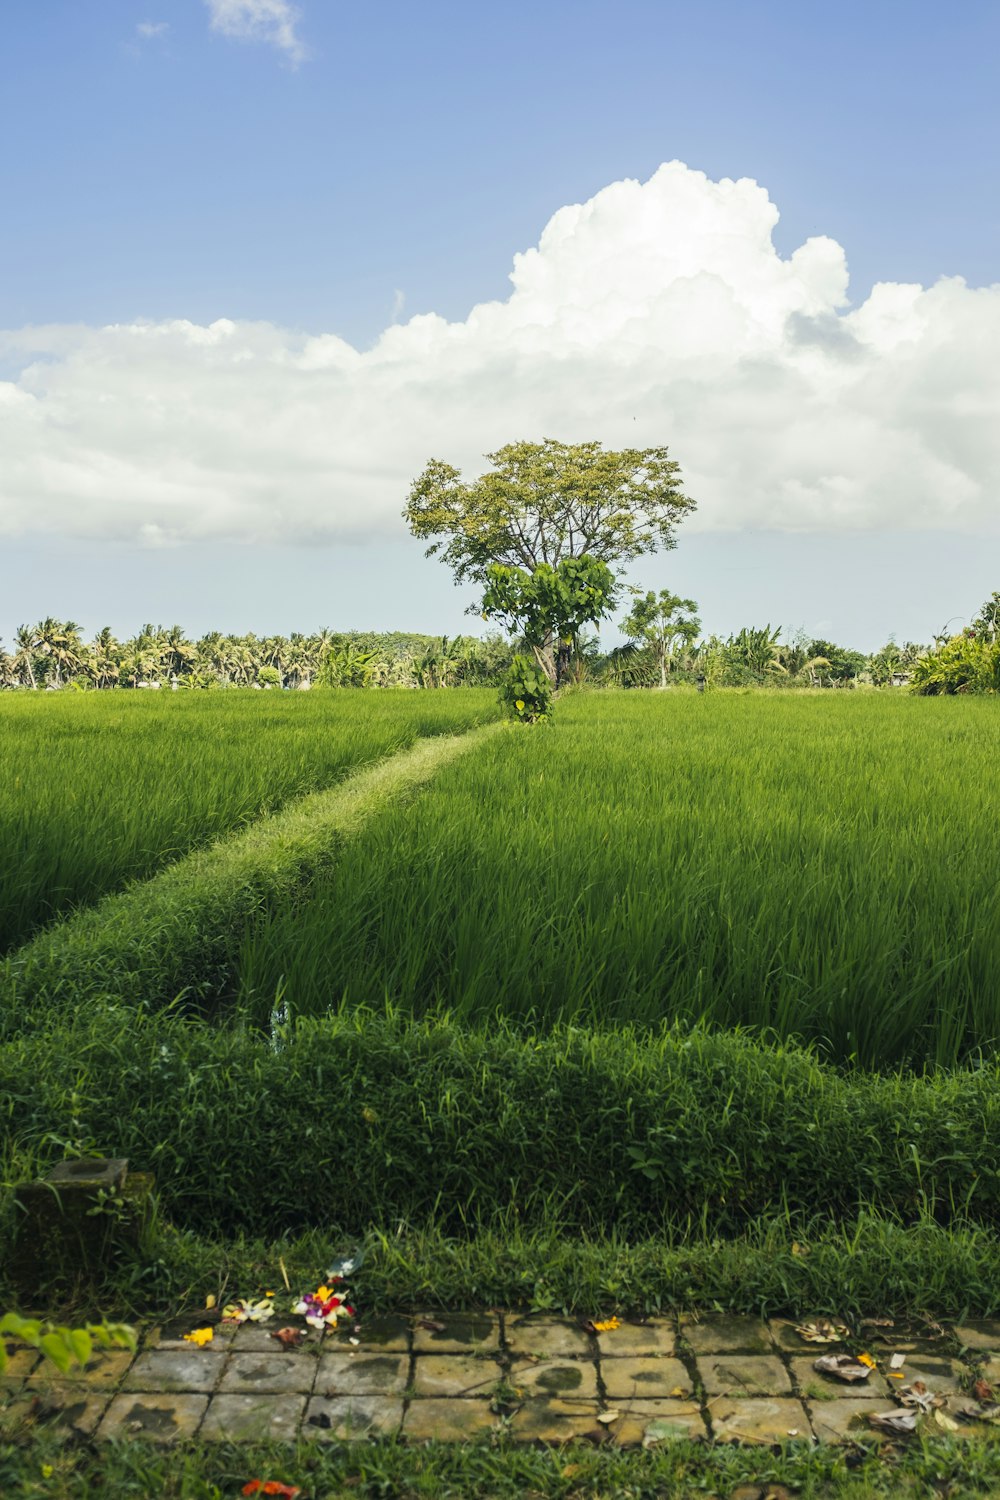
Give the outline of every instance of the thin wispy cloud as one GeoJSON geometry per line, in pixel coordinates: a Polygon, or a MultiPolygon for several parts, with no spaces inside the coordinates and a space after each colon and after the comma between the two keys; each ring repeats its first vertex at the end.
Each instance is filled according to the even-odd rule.
{"type": "Polygon", "coordinates": [[[207,538],[304,540],[400,536],[400,510],[410,482],[432,455],[477,473],[484,454],[515,438],[599,439],[615,447],[668,443],[700,508],[685,531],[747,528],[829,533],[933,529],[998,534],[1000,482],[1000,286],[973,290],[956,276],[932,285],[882,282],[859,305],[849,302],[846,254],[832,239],[816,236],[783,257],[771,240],[779,212],[754,180],[715,182],[675,161],[644,183],[624,180],[554,214],[536,245],[515,256],[507,299],[477,305],[462,322],[424,313],[387,327],[373,349],[361,352],[331,333],[310,335],[265,323],[171,321],[27,328],[0,334],[0,366],[18,372],[0,385],[0,538],[26,532],[172,543],[207,538]]]}
{"type": "Polygon", "coordinates": [[[267,43],[282,52],[294,66],[306,59],[307,51],[296,30],[300,17],[299,9],[288,0],[205,0],[209,12],[211,28],[223,35],[243,41],[267,43]]]}
{"type": "Polygon", "coordinates": [[[169,23],[162,21],[144,21],[137,24],[136,29],[136,34],[141,40],[148,41],[163,37],[170,31],[169,23]]]}

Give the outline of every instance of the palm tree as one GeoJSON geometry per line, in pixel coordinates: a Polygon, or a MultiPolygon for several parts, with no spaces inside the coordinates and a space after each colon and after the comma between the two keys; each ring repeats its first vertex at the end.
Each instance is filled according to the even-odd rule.
{"type": "Polygon", "coordinates": [[[14,670],[23,685],[32,689],[38,688],[34,672],[35,632],[32,627],[21,625],[15,633],[15,652],[13,658],[14,670]]]}

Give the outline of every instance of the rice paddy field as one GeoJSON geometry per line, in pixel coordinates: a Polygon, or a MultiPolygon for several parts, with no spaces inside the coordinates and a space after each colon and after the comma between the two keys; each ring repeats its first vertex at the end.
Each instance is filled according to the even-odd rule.
{"type": "Polygon", "coordinates": [[[996,774],[1000,710],[992,699],[912,698],[897,693],[579,692],[562,696],[551,724],[502,724],[489,691],[288,694],[0,696],[0,897],[6,953],[0,964],[0,1269],[14,1234],[13,1185],[71,1154],[121,1155],[157,1178],[161,1217],[157,1245],[109,1272],[105,1306],[214,1294],[221,1279],[324,1264],[330,1246],[365,1242],[368,1305],[525,1303],[540,1308],[707,1306],[767,1311],[927,1309],[990,1314],[1000,1307],[1000,1174],[992,1145],[1000,1131],[1000,788],[996,774]]]}
{"type": "Polygon", "coordinates": [[[401,750],[422,735],[456,732],[497,713],[491,692],[460,689],[448,694],[384,693],[358,702],[356,693],[325,691],[314,695],[250,691],[219,693],[3,694],[0,705],[0,952],[10,950],[58,913],[151,873],[193,848],[274,811],[290,799],[335,783],[349,771],[401,750]]]}

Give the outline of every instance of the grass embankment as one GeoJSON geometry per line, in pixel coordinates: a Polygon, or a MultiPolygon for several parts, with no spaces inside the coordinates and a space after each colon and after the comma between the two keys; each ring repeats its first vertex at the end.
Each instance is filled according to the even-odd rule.
{"type": "Polygon", "coordinates": [[[247,1002],[265,1009],[279,982],[295,1014],[321,1014],[339,1004],[397,1007],[418,1017],[446,1010],[470,1024],[489,1024],[495,1014],[542,1029],[560,1021],[600,1027],[681,1019],[810,1039],[834,1059],[873,1067],[956,1063],[1000,1039],[1000,902],[995,831],[1000,822],[1000,780],[995,773],[1000,707],[995,701],[899,699],[873,695],[608,694],[567,697],[550,726],[496,741],[440,777],[417,808],[379,820],[311,892],[308,904],[269,911],[243,953],[242,975],[247,1002]]]}
{"type": "MultiPolygon", "coordinates": [[[[502,1302],[587,1309],[711,1305],[774,1310],[812,1307],[990,1312],[1000,1305],[1000,1173],[991,1144],[1000,1125],[998,1073],[991,1069],[925,1078],[845,1077],[798,1048],[770,1048],[745,1037],[673,1032],[654,1038],[566,1031],[532,1042],[502,1029],[470,1034],[460,1026],[347,1016],[294,1027],[275,1044],[248,1031],[216,1031],[169,1014],[131,1015],[123,1008],[79,1019],[49,1036],[24,1036],[0,1048],[0,1135],[9,1145],[3,1180],[34,1174],[66,1149],[122,1155],[157,1176],[164,1214],[175,1227],[157,1252],[156,1269],[136,1266],[133,1292],[144,1304],[185,1287],[214,1292],[224,1267],[237,1285],[253,1274],[272,1282],[277,1241],[288,1263],[315,1275],[333,1240],[374,1235],[364,1290],[366,1302],[502,1302]]],[[[12,1231],[8,1190],[2,1226],[12,1231]]]]}
{"type": "Polygon", "coordinates": [[[181,995],[202,1000],[219,994],[225,987],[239,943],[251,918],[268,904],[289,899],[371,816],[426,782],[442,767],[502,727],[490,723],[461,736],[420,740],[407,750],[329,790],[301,798],[269,818],[184,857],[150,879],[103,899],[94,909],[78,911],[9,956],[0,967],[0,1036],[50,1026],[57,1015],[94,1002],[103,1007],[126,1006],[129,1010],[166,1004],[181,995]]]}
{"type": "Polygon", "coordinates": [[[493,692],[485,691],[352,693],[323,690],[308,694],[271,692],[0,694],[0,952],[15,947],[51,917],[152,873],[189,850],[256,819],[296,797],[334,784],[353,768],[387,757],[423,736],[457,732],[498,715],[493,692]]]}
{"type": "Polygon", "coordinates": [[[261,1476],[301,1487],[302,1500],[371,1500],[487,1496],[495,1500],[575,1500],[579,1497],[612,1500],[690,1500],[693,1495],[762,1497],[790,1492],[807,1500],[870,1500],[944,1496],[951,1500],[996,1495],[1000,1487],[1000,1446],[994,1442],[960,1442],[933,1437],[887,1454],[791,1441],[780,1451],[678,1442],[658,1451],[628,1452],[579,1444],[548,1451],[517,1444],[502,1445],[437,1443],[408,1448],[394,1443],[233,1445],[216,1443],[166,1451],[136,1440],[89,1449],[41,1440],[26,1447],[0,1446],[0,1483],[4,1494],[41,1500],[104,1500],[107,1496],[165,1500],[213,1500],[238,1495],[249,1476],[261,1476]]]}

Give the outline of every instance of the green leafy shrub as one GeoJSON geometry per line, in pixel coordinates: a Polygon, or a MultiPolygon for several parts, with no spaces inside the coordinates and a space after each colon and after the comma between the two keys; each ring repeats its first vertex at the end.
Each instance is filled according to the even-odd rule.
{"type": "Polygon", "coordinates": [[[137,1337],[133,1328],[121,1324],[91,1323],[75,1328],[39,1319],[25,1318],[13,1312],[0,1316],[0,1376],[5,1371],[7,1356],[5,1339],[35,1348],[65,1375],[73,1365],[82,1368],[90,1361],[95,1344],[104,1349],[124,1348],[134,1353],[137,1346],[137,1337]]]}
{"type": "Polygon", "coordinates": [[[552,691],[547,675],[539,665],[526,656],[518,654],[514,657],[511,665],[502,680],[499,695],[500,701],[515,718],[524,723],[534,723],[549,716],[552,704],[552,691]]]}

